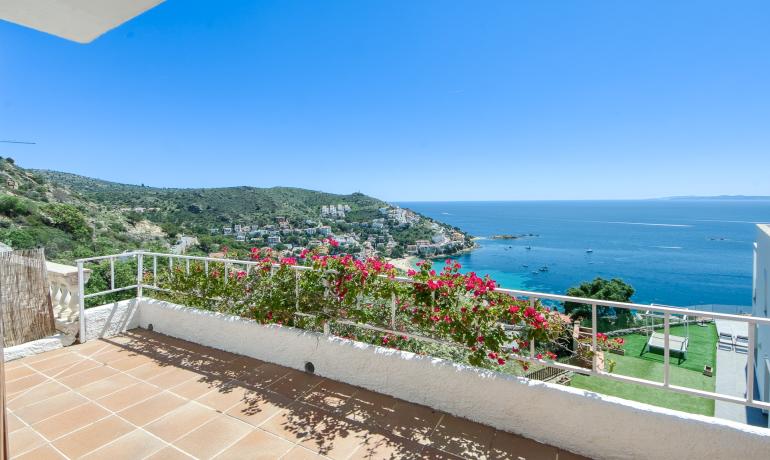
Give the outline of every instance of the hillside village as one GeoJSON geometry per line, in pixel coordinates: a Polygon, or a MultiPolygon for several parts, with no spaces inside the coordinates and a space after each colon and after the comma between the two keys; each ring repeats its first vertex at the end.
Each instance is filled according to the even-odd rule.
{"type": "Polygon", "coordinates": [[[271,247],[279,250],[286,255],[297,255],[306,249],[316,249],[322,252],[328,250],[324,242],[331,238],[339,243],[340,250],[360,258],[379,256],[398,257],[409,255],[428,257],[455,253],[472,246],[469,236],[462,232],[429,220],[410,210],[390,205],[378,208],[378,217],[363,221],[354,221],[346,216],[351,210],[350,205],[339,203],[320,206],[317,219],[307,219],[300,225],[294,225],[285,216],[276,216],[274,223],[261,226],[253,223],[241,222],[221,227],[212,227],[209,231],[211,235],[228,237],[237,242],[251,244],[258,247],[271,247]],[[423,227],[429,238],[406,241],[393,235],[413,227],[423,227]]]}
{"type": "Polygon", "coordinates": [[[271,247],[284,256],[298,255],[306,248],[327,251],[329,237],[340,243],[333,251],[349,253],[361,259],[376,256],[399,258],[411,255],[425,257],[449,255],[474,246],[471,236],[457,229],[410,210],[358,193],[340,195],[301,189],[281,187],[270,188],[236,187],[213,189],[169,189],[115,183],[66,173],[20,168],[11,158],[0,158],[0,242],[17,249],[45,246],[47,256],[62,263],[101,253],[139,249],[194,255],[222,255],[228,247],[230,257],[237,255],[245,256],[251,247],[271,247]]]}

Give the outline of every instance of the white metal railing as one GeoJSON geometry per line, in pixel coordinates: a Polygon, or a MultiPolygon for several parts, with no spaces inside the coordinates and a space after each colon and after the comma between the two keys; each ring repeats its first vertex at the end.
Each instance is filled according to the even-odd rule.
{"type": "MultiPolygon", "coordinates": [[[[755,400],[753,395],[754,381],[754,352],[756,345],[756,327],[761,326],[770,327],[770,318],[730,314],[673,307],[619,302],[502,288],[496,288],[495,291],[526,299],[533,305],[536,301],[573,302],[591,306],[591,344],[592,358],[591,369],[565,363],[537,358],[535,340],[530,341],[529,354],[515,353],[510,354],[511,358],[531,363],[622,382],[631,383],[678,393],[770,410],[770,402],[755,400]],[[672,315],[684,315],[748,323],[748,365],[746,371],[746,393],[743,397],[675,385],[670,382],[670,326],[672,315]],[[597,307],[609,307],[637,311],[657,312],[663,315],[664,343],[663,381],[658,381],[607,372],[599,368],[597,360],[599,350],[597,341],[598,327],[597,307]]],[[[135,289],[137,298],[143,297],[143,289],[169,291],[158,285],[158,260],[166,258],[170,272],[176,263],[184,264],[187,274],[190,269],[190,261],[202,262],[207,274],[211,263],[224,264],[223,278],[227,281],[229,271],[239,266],[248,273],[251,268],[261,264],[254,261],[138,251],[124,253],[81,259],[77,260],[79,289],[84,292],[84,263],[109,260],[111,272],[110,289],[103,291],[80,296],[80,317],[84,319],[85,299],[117,292],[135,289]],[[127,286],[115,287],[115,262],[134,258],[137,262],[136,283],[127,286]],[[152,284],[144,283],[144,257],[152,258],[152,284]]],[[[396,330],[395,322],[396,312],[395,297],[391,302],[391,328],[387,328],[343,320],[337,323],[380,332],[404,335],[410,338],[435,343],[449,345],[453,344],[414,333],[396,330]]],[[[413,284],[417,282],[406,277],[394,277],[392,281],[413,284]]],[[[291,266],[297,273],[313,269],[305,266],[291,266]]],[[[80,321],[81,338],[86,337],[85,321],[80,321]]],[[[299,292],[299,276],[295,276],[295,292],[299,292]]],[[[329,334],[329,328],[325,325],[324,333],[329,334]]],[[[304,316],[314,316],[308,314],[298,313],[304,316]]]]}

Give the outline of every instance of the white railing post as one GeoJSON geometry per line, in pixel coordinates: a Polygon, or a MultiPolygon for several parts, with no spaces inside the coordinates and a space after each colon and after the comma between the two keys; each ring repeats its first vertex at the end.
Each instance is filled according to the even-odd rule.
{"type": "Polygon", "coordinates": [[[78,278],[79,300],[79,342],[84,343],[87,341],[86,336],[86,327],[84,287],[85,282],[84,275],[84,267],[82,261],[77,261],[78,278]]]}
{"type": "Polygon", "coordinates": [[[113,290],[115,289],[115,262],[113,257],[110,257],[109,261],[110,263],[110,289],[113,290]]]}
{"type": "Polygon", "coordinates": [[[754,400],[754,380],[755,370],[754,366],[755,362],[755,354],[756,339],[755,337],[757,325],[749,321],[748,326],[748,342],[747,365],[746,378],[747,376],[746,389],[746,401],[751,404],[754,400]]]}
{"type": "Polygon", "coordinates": [[[143,295],[143,253],[138,251],[137,256],[137,299],[141,299],[143,295]]]}
{"type": "Polygon", "coordinates": [[[669,329],[671,325],[671,313],[663,313],[663,386],[669,386],[671,383],[670,379],[671,367],[671,347],[669,346],[671,341],[671,334],[669,329]]]}
{"type": "Polygon", "coordinates": [[[157,256],[153,256],[153,283],[154,287],[157,287],[158,286],[157,279],[157,256]]]}
{"type": "Polygon", "coordinates": [[[390,302],[391,324],[391,329],[395,330],[396,328],[396,297],[395,293],[392,293],[391,296],[390,302]]]}
{"type": "Polygon", "coordinates": [[[592,371],[595,372],[597,371],[598,356],[597,341],[598,324],[597,315],[597,305],[594,303],[591,304],[592,310],[592,371]]]}
{"type": "Polygon", "coordinates": [[[294,270],[295,276],[295,311],[299,312],[300,308],[299,306],[300,288],[300,274],[298,270],[294,270]]]}

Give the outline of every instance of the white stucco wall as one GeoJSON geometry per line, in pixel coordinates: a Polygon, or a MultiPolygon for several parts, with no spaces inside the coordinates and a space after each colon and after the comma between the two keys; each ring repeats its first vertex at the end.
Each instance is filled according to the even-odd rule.
{"type": "MultiPolygon", "coordinates": [[[[98,338],[110,337],[131,329],[138,327],[137,303],[137,299],[130,299],[87,309],[85,310],[86,324],[86,341],[98,338]]],[[[83,342],[82,337],[79,341],[83,342]]]]}
{"type": "Polygon", "coordinates": [[[594,458],[702,459],[707,458],[765,459],[770,457],[770,430],[704,416],[688,414],[615,398],[568,387],[523,379],[427,357],[280,326],[262,326],[250,320],[188,308],[145,298],[139,305],[137,325],[146,329],[151,323],[155,331],[179,338],[301,370],[307,361],[313,362],[317,374],[434,408],[594,458]]]}
{"type": "MultiPolygon", "coordinates": [[[[752,316],[765,317],[770,317],[770,268],[770,224],[759,224],[755,245],[754,260],[753,301],[752,316]]],[[[757,345],[755,365],[757,387],[762,401],[770,401],[770,382],[768,364],[770,357],[770,327],[762,326],[757,329],[756,341],[757,345]]]]}

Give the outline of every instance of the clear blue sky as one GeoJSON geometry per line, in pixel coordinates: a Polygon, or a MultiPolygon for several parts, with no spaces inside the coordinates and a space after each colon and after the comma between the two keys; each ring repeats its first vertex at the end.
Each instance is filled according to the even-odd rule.
{"type": "Polygon", "coordinates": [[[21,166],[54,169],[123,182],[162,186],[288,185],[343,193],[359,191],[388,200],[443,200],[633,198],[698,194],[770,194],[770,2],[766,1],[414,1],[213,1],[171,0],[87,45],[80,45],[0,21],[0,138],[37,141],[34,146],[0,144],[0,155],[14,157],[21,166]]]}

